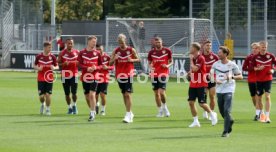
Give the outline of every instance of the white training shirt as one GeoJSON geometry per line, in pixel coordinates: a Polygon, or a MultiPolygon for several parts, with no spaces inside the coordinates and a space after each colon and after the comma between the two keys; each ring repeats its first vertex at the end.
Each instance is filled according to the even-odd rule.
{"type": "Polygon", "coordinates": [[[230,61],[228,63],[224,64],[220,61],[222,60],[219,60],[213,64],[211,70],[212,72],[213,70],[216,75],[216,80],[218,80],[222,81],[222,84],[216,84],[216,93],[234,93],[235,91],[235,80],[231,79],[232,76],[236,75],[241,74],[241,72],[238,67],[234,62],[230,61]],[[226,80],[226,78],[227,74],[230,79],[231,80],[226,80]]]}

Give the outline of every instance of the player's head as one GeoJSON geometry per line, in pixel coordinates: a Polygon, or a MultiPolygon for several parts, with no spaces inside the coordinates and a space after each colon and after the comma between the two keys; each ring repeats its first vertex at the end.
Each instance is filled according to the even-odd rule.
{"type": "Polygon", "coordinates": [[[190,53],[191,54],[195,54],[199,53],[200,49],[201,49],[201,45],[197,42],[195,42],[191,44],[190,53]]]}
{"type": "Polygon", "coordinates": [[[267,47],[268,45],[267,41],[261,41],[259,42],[260,46],[260,52],[266,52],[267,51],[267,47]]]}
{"type": "Polygon", "coordinates": [[[43,43],[44,51],[46,53],[50,53],[52,48],[52,46],[50,42],[47,41],[43,43]]]}
{"type": "Polygon", "coordinates": [[[69,51],[70,50],[73,48],[74,44],[74,43],[72,38],[68,38],[67,40],[66,38],[66,47],[69,51]]]}
{"type": "Polygon", "coordinates": [[[121,48],[125,48],[126,46],[126,35],[125,35],[121,33],[122,34],[119,34],[117,39],[118,43],[121,48]]]}
{"type": "Polygon", "coordinates": [[[229,49],[225,46],[220,46],[219,49],[218,56],[220,60],[225,60],[228,56],[230,53],[229,49]]]}
{"type": "Polygon", "coordinates": [[[102,44],[98,43],[96,45],[96,50],[101,52],[102,53],[104,51],[103,46],[102,44]]]}
{"type": "Polygon", "coordinates": [[[154,44],[157,49],[161,49],[163,46],[163,42],[161,37],[158,36],[154,38],[154,44]]]}
{"type": "Polygon", "coordinates": [[[258,42],[255,42],[251,44],[251,49],[253,54],[258,54],[260,50],[260,46],[258,42]]]}
{"type": "Polygon", "coordinates": [[[207,40],[208,41],[204,42],[203,48],[205,53],[211,53],[212,52],[211,47],[212,49],[212,45],[211,41],[207,40]]]}
{"type": "Polygon", "coordinates": [[[97,37],[92,35],[93,36],[89,36],[87,39],[88,47],[93,48],[95,48],[97,41],[97,37]]]}
{"type": "Polygon", "coordinates": [[[144,27],[144,22],[142,21],[139,22],[139,27],[144,27]]]}

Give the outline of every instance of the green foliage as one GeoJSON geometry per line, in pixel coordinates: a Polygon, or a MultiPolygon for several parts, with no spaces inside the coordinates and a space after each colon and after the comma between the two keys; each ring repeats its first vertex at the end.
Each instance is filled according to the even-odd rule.
{"type": "Polygon", "coordinates": [[[101,15],[103,11],[103,0],[59,0],[57,4],[56,12],[57,20],[59,23],[66,20],[99,20],[101,15]]]}
{"type": "Polygon", "coordinates": [[[115,6],[115,12],[114,14],[120,17],[132,17],[136,18],[143,17],[164,17],[171,16],[167,13],[169,13],[169,8],[163,5],[166,1],[167,0],[156,0],[152,1],[146,0],[128,0],[121,3],[116,3],[115,6]]]}

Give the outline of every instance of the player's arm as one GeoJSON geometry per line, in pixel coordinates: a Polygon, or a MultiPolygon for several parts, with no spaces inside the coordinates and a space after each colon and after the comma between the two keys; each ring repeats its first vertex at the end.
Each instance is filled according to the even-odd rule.
{"type": "Polygon", "coordinates": [[[211,82],[215,82],[215,64],[217,63],[214,63],[211,68],[210,73],[210,80],[211,82]]]}
{"type": "Polygon", "coordinates": [[[59,69],[57,61],[57,58],[53,55],[52,54],[53,63],[50,68],[52,69],[50,70],[55,70],[59,69]]]}
{"type": "Polygon", "coordinates": [[[44,66],[38,66],[38,64],[39,56],[37,55],[35,59],[34,66],[33,64],[34,69],[38,71],[42,71],[43,67],[44,66]]]}
{"type": "Polygon", "coordinates": [[[168,58],[168,64],[167,65],[165,64],[161,65],[165,68],[168,68],[173,65],[172,53],[170,49],[168,52],[168,56],[169,60],[168,58]]]}
{"type": "Polygon", "coordinates": [[[130,62],[140,62],[140,58],[139,58],[137,53],[135,49],[133,48],[132,47],[133,57],[134,58],[129,57],[128,60],[130,62]]]}
{"type": "Polygon", "coordinates": [[[197,72],[200,68],[202,64],[202,63],[195,65],[193,62],[193,57],[194,56],[190,55],[190,65],[191,69],[193,72],[197,72]]]}
{"type": "Polygon", "coordinates": [[[238,80],[242,80],[243,78],[242,73],[239,69],[239,68],[235,63],[234,66],[233,71],[232,69],[233,74],[231,78],[228,78],[228,80],[231,79],[238,80]]]}
{"type": "Polygon", "coordinates": [[[112,53],[109,64],[110,66],[114,65],[116,59],[118,58],[116,54],[115,53],[115,49],[112,53]]]}
{"type": "Polygon", "coordinates": [[[95,66],[92,67],[93,71],[96,70],[102,69],[103,67],[102,63],[102,59],[100,53],[98,53],[98,64],[99,65],[95,66]]]}
{"type": "Polygon", "coordinates": [[[249,70],[248,66],[249,68],[249,63],[248,58],[246,58],[243,64],[242,69],[244,71],[248,71],[249,70]]]}

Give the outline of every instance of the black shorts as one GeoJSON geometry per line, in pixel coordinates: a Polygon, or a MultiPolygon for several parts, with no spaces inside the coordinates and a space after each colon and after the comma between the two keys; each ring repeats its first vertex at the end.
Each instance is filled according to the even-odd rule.
{"type": "Polygon", "coordinates": [[[256,82],[252,83],[253,82],[248,82],[248,85],[251,97],[255,96],[257,93],[257,86],[256,82]]]}
{"type": "Polygon", "coordinates": [[[123,94],[127,92],[129,93],[133,93],[133,89],[132,85],[133,81],[133,78],[126,78],[124,79],[117,79],[119,87],[120,87],[121,91],[122,94],[123,92],[123,94]]]}
{"type": "Polygon", "coordinates": [[[48,94],[52,94],[53,83],[49,83],[44,81],[38,81],[38,91],[39,95],[42,95],[48,93],[48,94]]]}
{"type": "Polygon", "coordinates": [[[214,82],[208,82],[208,86],[207,89],[210,89],[216,86],[216,83],[214,82]]]}
{"type": "Polygon", "coordinates": [[[71,93],[75,95],[77,93],[78,83],[78,79],[77,77],[73,77],[69,79],[63,78],[62,77],[62,82],[65,95],[68,95],[66,96],[70,95],[70,90],[71,92],[71,93]]]}
{"type": "Polygon", "coordinates": [[[106,96],[107,93],[108,83],[98,83],[97,89],[96,92],[97,95],[101,93],[104,93],[106,96]]]}
{"type": "Polygon", "coordinates": [[[188,96],[189,94],[188,101],[196,101],[194,100],[198,99],[198,102],[202,104],[206,103],[206,88],[204,87],[197,88],[193,88],[189,87],[188,96]]]}
{"type": "Polygon", "coordinates": [[[156,90],[161,89],[166,90],[167,77],[157,77],[155,78],[151,78],[152,82],[153,91],[154,90],[156,90]]]}
{"type": "Polygon", "coordinates": [[[96,92],[98,83],[96,82],[98,81],[94,80],[89,82],[83,82],[85,81],[82,82],[84,93],[85,94],[87,94],[91,91],[96,92]]]}
{"type": "Polygon", "coordinates": [[[257,95],[260,96],[264,94],[264,92],[270,93],[271,91],[272,80],[270,81],[259,82],[255,83],[257,84],[257,95]]]}

